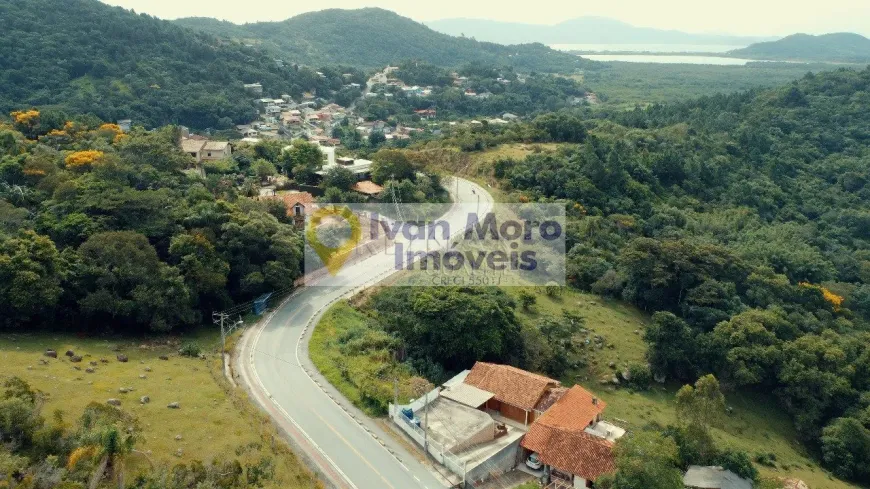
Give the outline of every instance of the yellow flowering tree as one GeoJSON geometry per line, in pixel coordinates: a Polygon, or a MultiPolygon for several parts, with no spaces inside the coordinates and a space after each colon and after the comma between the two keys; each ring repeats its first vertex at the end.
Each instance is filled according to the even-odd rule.
{"type": "Polygon", "coordinates": [[[29,110],[23,111],[15,111],[10,114],[15,128],[30,139],[35,139],[35,130],[39,123],[40,111],[33,109],[29,110]]]}
{"type": "Polygon", "coordinates": [[[832,305],[834,311],[839,311],[842,305],[844,298],[838,295],[826,288],[820,285],[812,284],[808,282],[800,282],[799,286],[819,290],[822,294],[823,298],[832,305]]]}
{"type": "Polygon", "coordinates": [[[105,155],[102,151],[92,150],[86,150],[84,151],[78,151],[70,153],[66,156],[65,161],[67,168],[74,169],[82,169],[92,167],[103,161],[105,155]]]}

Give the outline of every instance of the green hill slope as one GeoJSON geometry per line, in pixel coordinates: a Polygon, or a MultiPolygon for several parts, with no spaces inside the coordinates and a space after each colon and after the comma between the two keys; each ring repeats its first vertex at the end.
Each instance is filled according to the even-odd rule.
{"type": "Polygon", "coordinates": [[[816,36],[805,34],[794,34],[777,41],[757,43],[742,49],[732,51],[731,54],[748,57],[778,60],[789,60],[862,63],[870,61],[870,39],[855,33],[834,33],[816,36]]]}
{"type": "Polygon", "coordinates": [[[507,46],[451,36],[434,31],[424,25],[389,11],[377,8],[365,8],[354,10],[332,9],[302,14],[282,22],[267,22],[239,25],[202,18],[179,19],[178,24],[250,43],[256,43],[293,63],[316,64],[346,64],[367,67],[378,67],[404,60],[416,59],[441,66],[453,67],[469,63],[484,63],[513,66],[517,69],[556,72],[570,71],[591,63],[571,55],[552,50],[542,44],[528,44],[507,46]]]}
{"type": "Polygon", "coordinates": [[[109,6],[95,0],[29,0],[25,2],[0,2],[0,45],[5,46],[0,52],[0,111],[7,114],[10,110],[33,106],[57,106],[75,113],[93,113],[105,120],[131,118],[137,124],[152,126],[170,123],[179,123],[199,128],[218,127],[249,121],[255,114],[251,96],[244,92],[243,83],[261,82],[266,93],[277,96],[283,93],[297,94],[313,88],[325,88],[328,82],[309,70],[296,71],[279,67],[271,56],[260,50],[224,40],[148,16],[109,6]]]}

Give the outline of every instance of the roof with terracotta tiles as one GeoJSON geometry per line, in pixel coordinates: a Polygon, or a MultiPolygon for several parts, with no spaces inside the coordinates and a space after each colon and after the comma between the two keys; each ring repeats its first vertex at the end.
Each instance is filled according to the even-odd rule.
{"type": "Polygon", "coordinates": [[[615,468],[611,442],[584,431],[588,427],[595,422],[599,414],[604,411],[606,404],[580,386],[574,386],[569,389],[541,416],[535,421],[521,443],[523,447],[538,453],[544,463],[565,472],[571,473],[593,481],[601,475],[612,472],[615,468]]]}
{"type": "Polygon", "coordinates": [[[271,197],[266,197],[283,200],[286,206],[288,215],[294,215],[293,209],[296,204],[300,204],[307,209],[315,202],[315,198],[310,192],[287,192],[289,193],[284,193],[271,197]]]}
{"type": "Polygon", "coordinates": [[[477,362],[463,382],[494,394],[496,400],[529,411],[533,410],[546,392],[548,388],[558,386],[559,382],[555,380],[510,366],[481,362],[477,362]]]}
{"type": "Polygon", "coordinates": [[[385,188],[371,181],[366,180],[355,183],[350,189],[366,195],[376,195],[381,193],[385,188]]]}
{"type": "Polygon", "coordinates": [[[613,444],[607,440],[582,431],[570,431],[551,427],[535,422],[528,433],[524,437],[521,443],[523,447],[539,454],[541,461],[563,472],[574,474],[592,482],[602,475],[615,472],[615,462],[612,450],[613,444]]]}
{"type": "Polygon", "coordinates": [[[554,387],[547,390],[544,395],[539,401],[535,407],[535,411],[545,412],[563,396],[568,390],[568,388],[562,387],[554,387]]]}
{"type": "Polygon", "coordinates": [[[567,390],[557,402],[540,417],[535,421],[554,428],[581,431],[593,423],[606,407],[606,403],[581,387],[576,385],[567,390]]]}

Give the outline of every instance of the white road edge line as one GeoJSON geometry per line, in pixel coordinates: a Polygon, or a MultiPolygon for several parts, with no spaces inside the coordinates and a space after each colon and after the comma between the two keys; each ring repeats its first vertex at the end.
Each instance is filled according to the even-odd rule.
{"type": "Polygon", "coordinates": [[[282,414],[293,424],[295,428],[301,432],[312,446],[319,452],[353,489],[359,489],[352,481],[311,437],[273,397],[271,393],[266,389],[258,374],[254,360],[254,355],[258,341],[265,326],[271,322],[278,311],[297,294],[292,292],[281,304],[281,305],[271,312],[266,321],[264,321],[254,337],[250,352],[250,362],[251,370],[260,388],[269,398],[282,414]]]}
{"type": "MultiPolygon", "coordinates": [[[[359,489],[325,452],[277,402],[263,384],[258,374],[254,360],[254,356],[261,335],[266,325],[270,323],[278,311],[284,307],[298,292],[294,292],[284,299],[280,305],[274,309],[263,323],[254,338],[250,348],[249,362],[253,373],[262,391],[268,396],[281,412],[308,440],[345,480],[354,489],[359,489]]],[[[295,354],[296,363],[301,366],[299,355],[300,346],[308,330],[316,319],[320,318],[327,308],[348,295],[352,295],[381,281],[399,271],[390,269],[362,285],[341,293],[315,312],[305,325],[301,334],[296,343],[295,354]]],[[[336,405],[360,429],[376,441],[379,440],[365,428],[360,421],[356,419],[319,384],[314,379],[305,368],[301,368],[303,372],[308,379],[336,405]]],[[[400,466],[414,478],[423,489],[427,489],[402,461],[383,444],[377,443],[385,451],[398,462],[400,466]]],[[[466,181],[473,188],[483,191],[482,187],[470,181],[466,181]]],[[[451,212],[459,202],[454,201],[451,212]]],[[[491,205],[495,202],[486,202],[491,205]]],[[[454,236],[461,233],[457,232],[454,236]]]]}

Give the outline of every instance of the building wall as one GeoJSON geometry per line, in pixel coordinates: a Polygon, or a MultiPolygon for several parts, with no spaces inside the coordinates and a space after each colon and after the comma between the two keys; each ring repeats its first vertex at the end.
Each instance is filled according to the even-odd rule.
{"type": "MultiPolygon", "coordinates": [[[[526,423],[526,411],[522,409],[505,403],[501,403],[500,412],[503,416],[514,421],[521,423],[526,423]]],[[[529,423],[531,420],[531,413],[530,415],[529,423]]]]}
{"type": "Polygon", "coordinates": [[[447,447],[451,452],[455,453],[460,452],[472,446],[491,441],[495,438],[495,424],[494,420],[490,420],[490,422],[488,423],[475,433],[471,434],[464,440],[452,446],[447,447]]]}
{"type": "Polygon", "coordinates": [[[200,159],[203,161],[216,161],[224,159],[231,156],[232,152],[229,144],[223,151],[219,151],[215,150],[209,151],[203,149],[200,153],[200,159]],[[208,156],[210,152],[211,156],[208,156]]]}
{"type": "MultiPolygon", "coordinates": [[[[496,411],[506,418],[510,419],[519,423],[526,423],[526,411],[520,408],[499,401],[495,399],[490,399],[486,405],[486,409],[496,411]]],[[[529,413],[529,419],[528,421],[530,424],[533,418],[533,413],[529,413]]]]}
{"type": "Polygon", "coordinates": [[[468,470],[466,477],[467,487],[472,487],[473,483],[486,480],[495,475],[500,475],[510,471],[517,465],[520,458],[521,449],[520,444],[522,438],[518,438],[516,441],[506,446],[490,458],[487,462],[468,470]]]}

